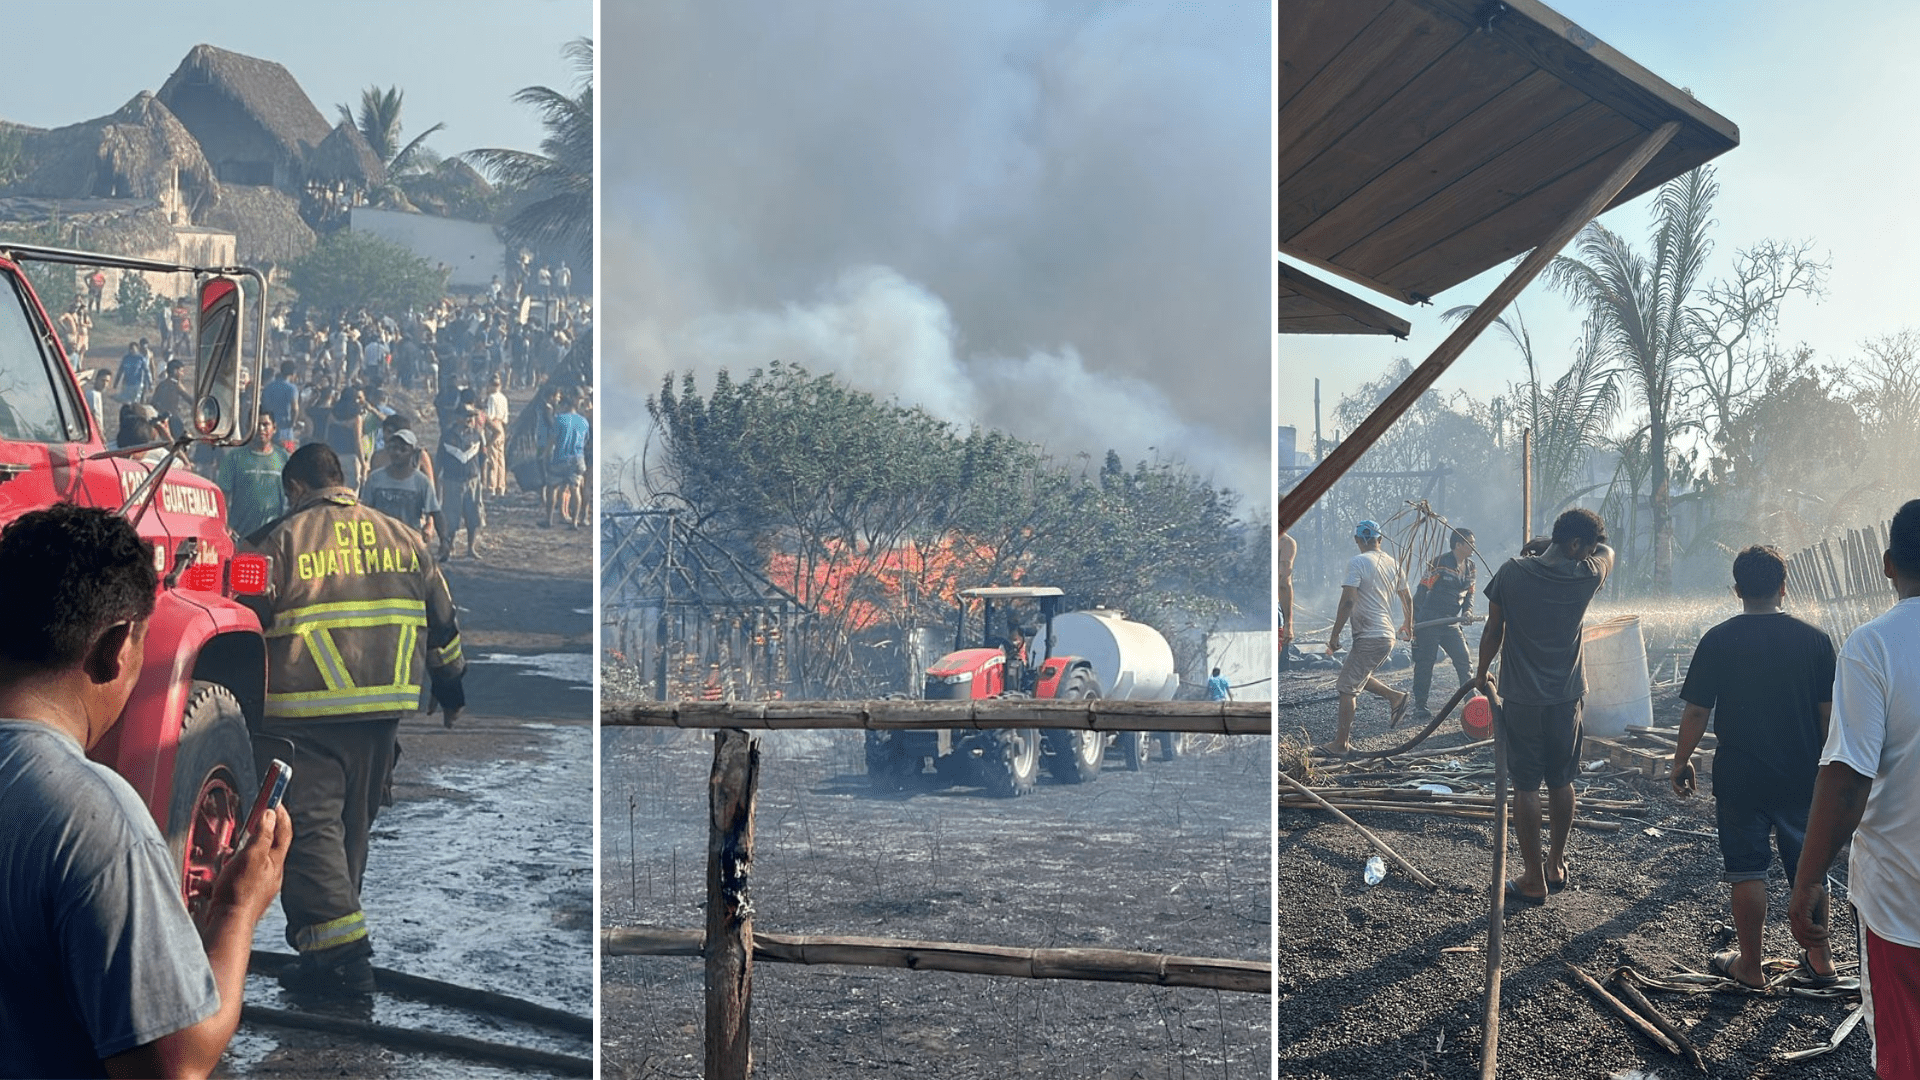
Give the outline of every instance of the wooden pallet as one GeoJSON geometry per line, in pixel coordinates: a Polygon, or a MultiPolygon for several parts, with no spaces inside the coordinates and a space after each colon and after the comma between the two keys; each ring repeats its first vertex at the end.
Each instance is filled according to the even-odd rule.
{"type": "MultiPolygon", "coordinates": [[[[1635,771],[1655,780],[1670,776],[1674,747],[1671,742],[1658,736],[1630,731],[1627,735],[1615,738],[1588,736],[1584,739],[1583,756],[1592,757],[1597,750],[1612,764],[1635,771]]],[[[1712,773],[1713,752],[1704,749],[1695,751],[1693,759],[1697,773],[1704,775],[1712,773]]]]}

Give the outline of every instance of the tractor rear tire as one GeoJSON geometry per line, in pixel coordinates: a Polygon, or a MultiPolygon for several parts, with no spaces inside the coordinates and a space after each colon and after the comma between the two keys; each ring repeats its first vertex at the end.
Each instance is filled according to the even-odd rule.
{"type": "Polygon", "coordinates": [[[983,733],[984,751],[979,761],[983,785],[995,796],[1009,798],[1022,796],[1032,791],[1039,771],[1040,747],[1040,732],[1036,729],[1001,729],[983,733]]]}
{"type": "Polygon", "coordinates": [[[249,733],[242,707],[230,689],[215,683],[197,681],[191,686],[175,757],[168,819],[167,838],[174,866],[180,871],[182,895],[197,925],[205,921],[215,878],[233,849],[233,843],[256,792],[258,781],[249,733]]]}
{"type": "Polygon", "coordinates": [[[909,760],[902,747],[902,741],[894,732],[869,730],[865,734],[865,763],[872,787],[877,792],[890,793],[903,790],[919,765],[917,760],[909,760]]]}
{"type": "MultiPolygon", "coordinates": [[[[1087,730],[1055,729],[1047,732],[1050,755],[1048,759],[1049,770],[1055,778],[1068,783],[1082,783],[1094,780],[1100,773],[1105,755],[1107,740],[1106,732],[1087,730]]],[[[1087,668],[1079,668],[1069,673],[1054,700],[1083,700],[1100,698],[1097,678],[1087,668]]]]}

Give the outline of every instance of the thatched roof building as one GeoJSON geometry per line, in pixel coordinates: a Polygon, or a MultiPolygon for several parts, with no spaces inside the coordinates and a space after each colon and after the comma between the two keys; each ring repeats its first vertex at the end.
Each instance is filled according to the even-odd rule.
{"type": "Polygon", "coordinates": [[[157,93],[159,98],[197,139],[221,182],[271,186],[292,192],[305,181],[305,159],[331,135],[331,127],[284,65],[202,44],[194,47],[157,93]]]}
{"type": "Polygon", "coordinates": [[[350,187],[364,189],[386,182],[385,165],[373,151],[357,128],[342,120],[305,160],[307,179],[328,183],[345,183],[350,187]]]}
{"type": "Polygon", "coordinates": [[[301,216],[299,200],[274,188],[264,186],[228,184],[220,187],[218,200],[212,208],[199,219],[201,224],[234,233],[237,239],[236,257],[241,262],[256,266],[285,265],[309,250],[317,240],[316,233],[301,216]]]}
{"type": "Polygon", "coordinates": [[[215,182],[212,168],[195,139],[171,112],[151,94],[143,91],[112,115],[49,130],[20,127],[22,174],[5,188],[6,194],[93,198],[135,198],[159,200],[176,219],[185,220],[198,207],[210,201],[215,182]]]}
{"type": "Polygon", "coordinates": [[[176,229],[159,200],[138,198],[82,199],[17,196],[0,199],[0,230],[10,223],[39,228],[52,223],[60,226],[59,244],[87,250],[107,251],[137,257],[172,258],[176,251],[176,229]]]}

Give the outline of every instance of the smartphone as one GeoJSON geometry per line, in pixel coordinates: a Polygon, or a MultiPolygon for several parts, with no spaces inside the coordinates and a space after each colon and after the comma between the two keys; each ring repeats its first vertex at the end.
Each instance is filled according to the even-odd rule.
{"type": "Polygon", "coordinates": [[[280,806],[291,776],[291,766],[282,760],[274,759],[270,763],[261,781],[258,797],[240,833],[235,837],[233,848],[237,851],[247,838],[255,833],[266,815],[280,806]]]}

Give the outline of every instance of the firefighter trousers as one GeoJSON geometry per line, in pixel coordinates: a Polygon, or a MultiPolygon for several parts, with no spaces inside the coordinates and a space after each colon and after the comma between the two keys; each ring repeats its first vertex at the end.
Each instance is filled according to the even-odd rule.
{"type": "Polygon", "coordinates": [[[284,756],[290,742],[293,773],[284,801],[293,821],[293,841],[286,860],[282,899],[288,943],[304,955],[338,948],[358,956],[372,953],[359,895],[366,868],[371,827],[381,806],[389,804],[391,773],[398,754],[398,718],[268,725],[258,743],[257,756],[284,756]]]}

